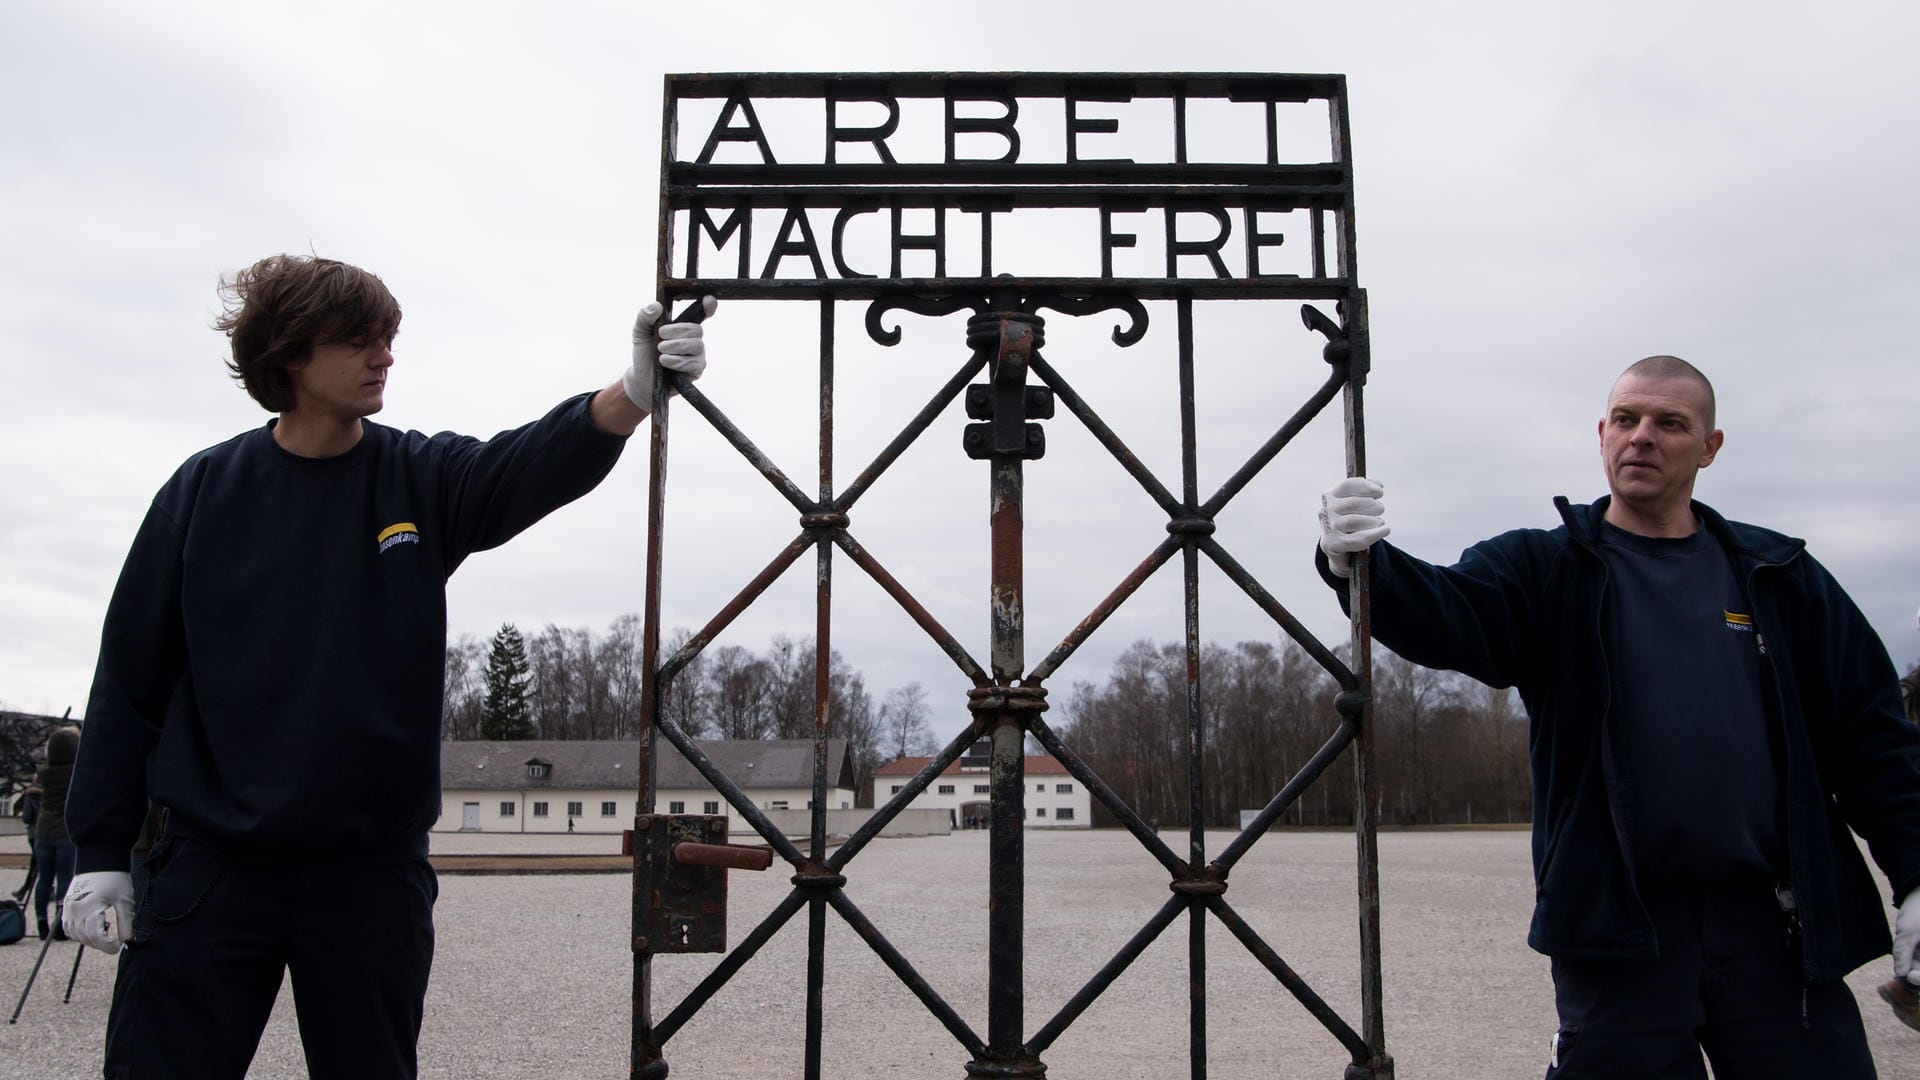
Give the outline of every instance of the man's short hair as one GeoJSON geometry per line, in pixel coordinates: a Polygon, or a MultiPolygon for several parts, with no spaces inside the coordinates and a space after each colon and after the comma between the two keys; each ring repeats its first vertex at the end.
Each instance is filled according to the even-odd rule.
{"type": "Polygon", "coordinates": [[[294,403],[288,368],[306,362],[317,344],[389,342],[397,331],[403,314],[397,301],[377,275],[340,261],[313,256],[284,254],[265,257],[221,282],[220,291],[225,310],[213,325],[230,338],[232,358],[225,366],[263,408],[276,413],[287,411],[294,403]]]}
{"type": "Polygon", "coordinates": [[[1616,381],[1632,376],[1654,379],[1684,379],[1697,383],[1705,391],[1705,407],[1702,419],[1708,432],[1715,429],[1716,400],[1712,385],[1706,376],[1693,365],[1677,356],[1667,355],[1654,355],[1642,359],[1629,366],[1616,381]]]}

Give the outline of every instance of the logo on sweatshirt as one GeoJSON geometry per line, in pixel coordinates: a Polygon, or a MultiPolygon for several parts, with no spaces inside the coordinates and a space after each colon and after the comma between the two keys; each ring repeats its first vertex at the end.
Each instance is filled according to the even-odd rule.
{"type": "Polygon", "coordinates": [[[1723,610],[1725,624],[1728,629],[1750,633],[1754,632],[1753,619],[1751,615],[1723,610]]]}
{"type": "Polygon", "coordinates": [[[411,522],[398,522],[381,530],[376,537],[377,549],[381,553],[398,544],[409,543],[418,543],[420,539],[417,527],[411,522]]]}

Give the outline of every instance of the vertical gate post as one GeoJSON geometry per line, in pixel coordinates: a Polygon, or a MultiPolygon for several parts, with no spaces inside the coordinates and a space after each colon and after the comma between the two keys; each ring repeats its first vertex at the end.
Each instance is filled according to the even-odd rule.
{"type": "MultiPolygon", "coordinates": [[[[1364,551],[1354,559],[1349,580],[1353,670],[1361,690],[1340,695],[1337,706],[1344,719],[1357,725],[1359,733],[1355,746],[1355,826],[1357,847],[1361,970],[1362,1037],[1374,1053],[1370,1062],[1348,1066],[1344,1080],[1393,1080],[1393,1060],[1385,1050],[1383,995],[1380,964],[1381,952],[1377,833],[1381,793],[1374,761],[1376,728],[1372,694],[1370,591],[1370,561],[1364,551]]],[[[1340,302],[1342,339],[1347,373],[1344,402],[1348,475],[1366,475],[1363,390],[1371,366],[1365,291],[1355,288],[1340,302]]]]}
{"type": "Polygon", "coordinates": [[[984,726],[991,741],[988,999],[986,1054],[966,1066],[970,1077],[1041,1077],[1046,1069],[1024,1046],[1024,934],[1025,716],[1039,705],[1043,691],[1014,686],[1024,672],[1023,461],[1041,452],[1040,430],[1025,423],[1028,360],[1042,340],[1043,319],[1018,310],[1018,297],[996,291],[986,312],[969,321],[968,343],[989,355],[991,420],[969,432],[968,453],[987,458],[990,467],[991,659],[992,687],[969,695],[977,727],[984,726]]]}

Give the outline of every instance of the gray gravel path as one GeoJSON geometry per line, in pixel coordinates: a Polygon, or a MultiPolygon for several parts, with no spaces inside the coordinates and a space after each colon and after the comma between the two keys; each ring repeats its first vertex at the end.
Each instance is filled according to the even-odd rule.
{"type": "MultiPolygon", "coordinates": [[[[439,943],[420,1051],[424,1077],[614,1078],[626,1076],[632,962],[627,951],[629,884],[622,874],[544,876],[445,876],[436,915],[439,943]]],[[[1546,962],[1523,945],[1531,891],[1525,831],[1387,833],[1381,837],[1387,1036],[1402,1078],[1539,1078],[1554,1020],[1546,962]]],[[[1166,900],[1165,877],[1124,833],[1028,834],[1028,1031],[1038,1028],[1166,900]]],[[[968,832],[947,837],[878,841],[851,866],[849,893],[974,1029],[984,1035],[986,836],[968,832]]],[[[1269,836],[1234,874],[1227,898],[1342,1015],[1357,1024],[1357,958],[1352,837],[1343,833],[1286,833],[1269,836]]],[[[697,1080],[790,1080],[803,1072],[805,914],[792,921],[668,1046],[674,1078],[697,1080]]],[[[828,915],[825,1075],[962,1078],[965,1054],[835,915],[828,915]]],[[[1052,1079],[1186,1076],[1186,923],[1183,918],[1044,1055],[1052,1079]]],[[[1215,922],[1208,922],[1211,1075],[1219,1080],[1275,1076],[1336,1080],[1346,1064],[1342,1048],[1215,922]]],[[[0,1029],[0,1078],[94,1076],[112,969],[98,953],[82,962],[71,1005],[59,1001],[76,946],[56,943],[18,1025],[0,1029]]],[[[1852,977],[1884,1078],[1920,1080],[1920,1035],[1895,1023],[1871,992],[1882,973],[1876,964],[1852,977]]],[[[284,990],[250,1076],[272,1078],[304,1076],[289,994],[284,990]]],[[[734,874],[730,937],[736,943],[789,888],[785,874],[734,874]]],[[[444,851],[607,850],[609,838],[452,836],[435,838],[444,851]]],[[[668,957],[655,964],[658,999],[671,1008],[718,958],[668,957]]],[[[9,1012],[39,948],[32,939],[0,950],[0,993],[9,1012]]],[[[5,873],[0,888],[16,887],[19,872],[5,873]]]]}

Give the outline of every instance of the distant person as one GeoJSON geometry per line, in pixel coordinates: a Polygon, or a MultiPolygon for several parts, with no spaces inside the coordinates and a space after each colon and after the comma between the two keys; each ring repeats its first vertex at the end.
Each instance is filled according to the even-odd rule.
{"type": "Polygon", "coordinates": [[[1346,603],[1351,558],[1369,552],[1372,632],[1397,654],[1420,665],[1459,671],[1495,687],[1517,686],[1531,718],[1535,906],[1528,944],[1550,957],[1560,1024],[1548,1077],[1703,1077],[1702,1050],[1721,1080],[1763,1077],[1842,1079],[1875,1075],[1856,1003],[1842,976],[1891,950],[1896,978],[1913,977],[1920,909],[1920,731],[1904,720],[1887,651],[1852,601],[1798,539],[1728,520],[1692,497],[1696,476],[1722,449],[1711,383],[1689,363],[1662,355],[1634,363],[1613,385],[1597,434],[1610,494],[1585,507],[1558,498],[1559,528],[1512,530],[1468,548],[1453,566],[1430,565],[1387,543],[1381,486],[1363,477],[1340,481],[1324,496],[1318,569],[1346,603]],[[1891,882],[1898,911],[1890,944],[1884,907],[1848,828],[1862,835],[1891,882]]]}
{"type": "Polygon", "coordinates": [[[37,879],[37,860],[34,855],[37,843],[35,828],[42,802],[42,790],[39,785],[30,783],[23,795],[20,806],[20,815],[29,850],[27,873],[20,888],[12,895],[16,902],[24,902],[37,879]]]}
{"type": "Polygon", "coordinates": [[[290,972],[307,1066],[315,1077],[412,1078],[431,960],[436,876],[426,860],[428,831],[438,813],[446,579],[472,553],[497,546],[599,484],[649,410],[656,362],[696,377],[707,363],[698,322],[660,326],[660,305],[647,305],[634,325],[630,366],[606,388],[565,400],[539,420],[484,441],[447,432],[429,436],[367,421],[381,409],[402,309],[375,274],[331,259],[283,255],[260,260],[222,284],[231,373],[275,420],[190,458],[154,497],[108,607],[69,813],[79,859],[64,918],[74,937],[120,956],[119,992],[107,1029],[106,1076],[235,1078],[245,1075],[285,973],[290,972]],[[150,850],[148,891],[136,911],[129,857],[150,801],[168,809],[166,829],[150,850]]]}
{"type": "Polygon", "coordinates": [[[35,841],[33,834],[33,822],[40,821],[40,785],[27,783],[27,789],[19,797],[19,825],[27,834],[27,877],[12,894],[14,903],[25,903],[28,894],[32,891],[38,869],[33,858],[33,848],[35,841]]]}
{"type": "Polygon", "coordinates": [[[69,788],[81,735],[79,727],[63,726],[51,734],[45,747],[45,763],[38,769],[34,784],[42,790],[34,827],[33,856],[36,880],[33,895],[34,914],[39,935],[44,940],[51,934],[55,940],[65,940],[67,936],[60,927],[58,907],[50,929],[48,907],[65,894],[75,870],[75,847],[70,837],[66,817],[69,788]]]}

